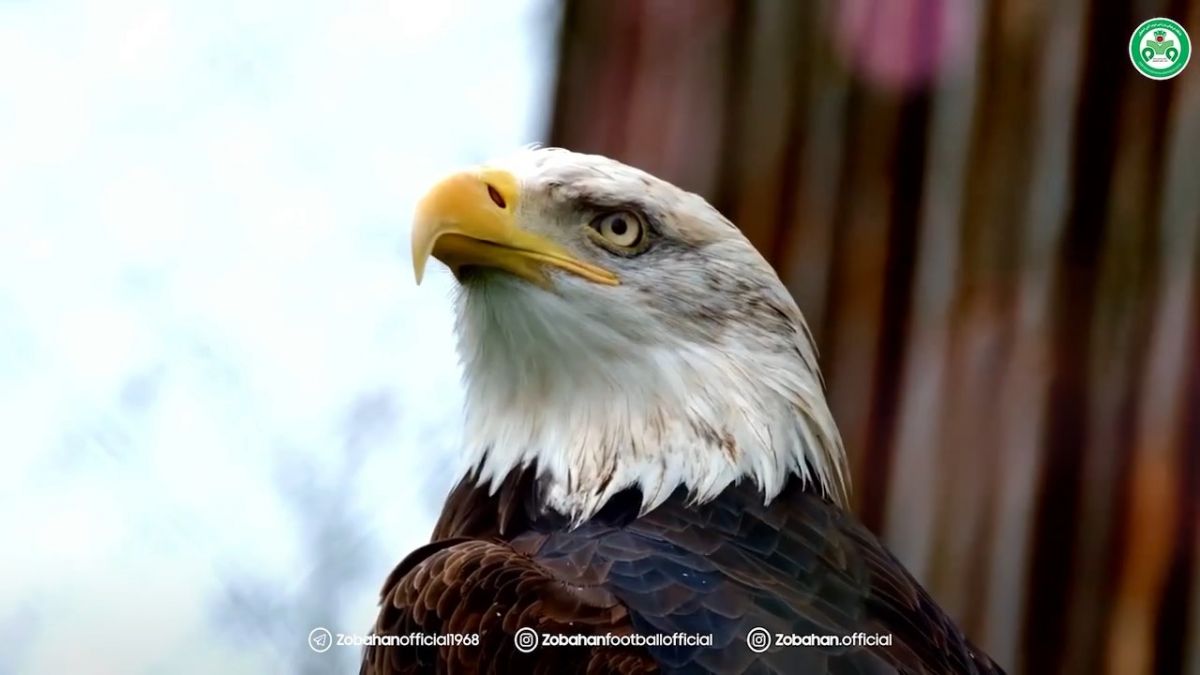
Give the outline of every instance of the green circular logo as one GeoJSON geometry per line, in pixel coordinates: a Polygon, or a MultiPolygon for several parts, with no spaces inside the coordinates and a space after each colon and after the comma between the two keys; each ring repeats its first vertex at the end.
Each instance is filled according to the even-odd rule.
{"type": "Polygon", "coordinates": [[[1146,21],[1139,25],[1132,35],[1129,47],[1130,57],[1135,68],[1148,78],[1159,80],[1171,79],[1182,71],[1190,59],[1191,49],[1189,36],[1180,24],[1168,18],[1155,18],[1146,21]]]}

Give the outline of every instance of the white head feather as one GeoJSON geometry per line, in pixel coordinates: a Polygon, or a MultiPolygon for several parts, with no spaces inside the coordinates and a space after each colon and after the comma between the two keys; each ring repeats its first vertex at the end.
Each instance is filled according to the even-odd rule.
{"type": "Polygon", "coordinates": [[[457,300],[458,344],[466,382],[466,470],[494,490],[510,471],[536,463],[548,506],[579,522],[593,515],[617,492],[636,485],[642,491],[644,512],[655,507],[682,485],[698,503],[717,497],[725,487],[742,480],[754,481],[769,502],[794,473],[840,502],[845,499],[847,474],[842,443],[825,399],[813,343],[800,313],[776,273],[738,230],[700,197],[614,160],[555,149],[528,149],[487,166],[505,169],[519,179],[521,198],[516,214],[520,226],[555,241],[573,254],[617,273],[621,284],[607,287],[555,270],[546,289],[499,271],[481,270],[465,277],[457,300]],[[637,210],[654,230],[648,250],[631,257],[619,256],[593,243],[581,229],[605,209],[637,210]]]}

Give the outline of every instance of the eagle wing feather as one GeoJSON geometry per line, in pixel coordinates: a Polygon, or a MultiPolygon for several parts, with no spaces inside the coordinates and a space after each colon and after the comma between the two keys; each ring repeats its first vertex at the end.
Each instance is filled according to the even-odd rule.
{"type": "Polygon", "coordinates": [[[627,609],[601,588],[578,588],[564,582],[534,560],[502,542],[457,538],[426,545],[410,554],[389,577],[382,592],[381,608],[373,633],[378,636],[433,635],[479,636],[477,641],[445,646],[367,646],[360,673],[374,675],[433,673],[530,673],[538,675],[619,673],[631,675],[656,671],[655,663],[646,651],[620,648],[549,648],[526,654],[515,649],[514,636],[523,625],[548,633],[628,633],[633,630],[627,609]]]}
{"type": "MultiPolygon", "coordinates": [[[[397,567],[385,586],[377,634],[480,633],[480,645],[436,648],[369,647],[362,672],[370,674],[455,672],[610,673],[667,672],[683,673],[942,674],[990,674],[1002,671],[970,643],[879,541],[848,514],[795,481],[768,505],[751,484],[734,485],[714,501],[696,506],[682,492],[649,513],[639,516],[636,499],[572,529],[553,519],[539,521],[534,510],[499,518],[518,531],[501,536],[495,521],[474,537],[450,538],[419,549],[397,567]],[[521,626],[562,634],[696,633],[713,635],[712,645],[633,648],[543,647],[527,655],[515,649],[512,637],[521,626]],[[775,647],[758,654],[746,647],[746,633],[756,625],[775,633],[845,635],[860,632],[892,635],[891,646],[775,647]]],[[[496,513],[498,504],[535,504],[533,499],[460,486],[448,501],[447,512],[496,513]]],[[[524,491],[530,484],[517,478],[505,485],[524,491]]]]}

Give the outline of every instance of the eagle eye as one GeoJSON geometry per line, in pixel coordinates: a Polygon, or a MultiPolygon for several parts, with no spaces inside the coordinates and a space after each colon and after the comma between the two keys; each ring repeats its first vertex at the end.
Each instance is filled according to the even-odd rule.
{"type": "Polygon", "coordinates": [[[601,215],[593,221],[592,226],[605,243],[627,253],[639,248],[645,237],[645,228],[639,216],[629,211],[615,211],[601,215]]]}

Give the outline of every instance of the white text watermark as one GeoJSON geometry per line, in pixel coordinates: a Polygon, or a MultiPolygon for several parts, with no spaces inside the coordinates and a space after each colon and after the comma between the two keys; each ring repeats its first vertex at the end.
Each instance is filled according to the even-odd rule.
{"type": "Polygon", "coordinates": [[[670,634],[614,634],[610,633],[598,634],[565,634],[541,632],[529,627],[522,627],[514,635],[514,644],[520,652],[529,653],[541,647],[666,647],[689,646],[713,646],[713,634],[696,634],[679,632],[670,634]]]}
{"type": "Polygon", "coordinates": [[[803,634],[772,632],[762,627],[754,627],[747,633],[746,642],[750,650],[756,653],[762,653],[773,647],[846,647],[855,646],[872,647],[876,646],[887,647],[892,646],[893,636],[889,633],[872,633],[858,632],[847,634],[817,634],[813,633],[803,634]]]}
{"type": "Polygon", "coordinates": [[[334,633],[323,627],[318,627],[310,631],[308,638],[309,647],[315,652],[322,653],[334,646],[342,646],[362,648],[368,646],[407,647],[435,647],[478,646],[481,640],[478,633],[453,633],[439,634],[416,632],[399,635],[389,635],[341,633],[334,633]]]}

